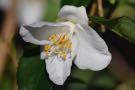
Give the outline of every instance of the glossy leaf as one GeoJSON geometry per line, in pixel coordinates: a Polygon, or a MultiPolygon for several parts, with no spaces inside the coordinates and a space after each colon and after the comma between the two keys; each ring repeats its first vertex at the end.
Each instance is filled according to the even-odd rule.
{"type": "Polygon", "coordinates": [[[128,40],[133,42],[134,44],[135,42],[135,19],[133,19],[129,17],[123,17],[125,16],[114,19],[103,19],[105,18],[91,16],[90,18],[89,16],[90,21],[93,21],[95,23],[102,24],[106,26],[112,30],[114,32],[120,36],[128,40]]]}
{"type": "Polygon", "coordinates": [[[51,86],[52,85],[48,82],[49,80],[48,78],[47,80],[47,75],[46,75],[44,60],[39,60],[39,57],[37,56],[32,57],[22,58],[20,61],[18,70],[17,74],[18,78],[17,76],[18,80],[19,90],[49,90],[51,86]]]}

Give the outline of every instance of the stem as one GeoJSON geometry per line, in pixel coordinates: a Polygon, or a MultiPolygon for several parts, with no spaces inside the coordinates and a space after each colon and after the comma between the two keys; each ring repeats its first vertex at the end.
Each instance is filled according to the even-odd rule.
{"type": "MultiPolygon", "coordinates": [[[[104,17],[103,5],[102,0],[97,0],[98,9],[98,13],[100,17],[104,17]]],[[[103,32],[107,31],[106,30],[104,25],[101,25],[101,31],[103,32]]]]}
{"type": "Polygon", "coordinates": [[[97,5],[94,1],[93,3],[90,10],[89,16],[91,16],[95,15],[97,7],[97,5]]]}
{"type": "MultiPolygon", "coordinates": [[[[12,0],[11,3],[12,1],[11,7],[10,5],[9,9],[7,9],[4,23],[2,29],[2,31],[1,36],[2,40],[0,44],[0,77],[1,79],[5,66],[8,53],[10,50],[11,42],[13,37],[15,33],[16,27],[16,0],[12,0]]],[[[11,53],[12,55],[12,52],[11,53]]]]}
{"type": "Polygon", "coordinates": [[[98,8],[98,12],[100,17],[103,17],[104,16],[103,5],[102,4],[102,0],[97,0],[98,8]]]}

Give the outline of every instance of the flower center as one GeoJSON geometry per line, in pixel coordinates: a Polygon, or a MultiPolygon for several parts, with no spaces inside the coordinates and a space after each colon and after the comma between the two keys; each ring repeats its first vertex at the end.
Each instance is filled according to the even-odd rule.
{"type": "Polygon", "coordinates": [[[54,56],[58,55],[57,56],[62,58],[64,61],[65,59],[66,61],[67,57],[71,56],[72,48],[72,43],[70,38],[70,34],[65,33],[61,33],[59,34],[54,34],[50,36],[49,36],[48,40],[52,42],[52,44],[48,44],[44,46],[44,50],[47,57],[47,58],[51,56],[52,56],[56,55],[54,56]]]}

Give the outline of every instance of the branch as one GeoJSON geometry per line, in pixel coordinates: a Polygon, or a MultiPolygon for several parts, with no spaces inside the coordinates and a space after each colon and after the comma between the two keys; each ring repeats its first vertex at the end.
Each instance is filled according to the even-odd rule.
{"type": "MultiPolygon", "coordinates": [[[[104,17],[103,5],[102,0],[97,0],[98,9],[98,13],[100,17],[104,17]]],[[[107,31],[106,30],[104,25],[101,25],[101,31],[103,32],[107,31]]]]}
{"type": "Polygon", "coordinates": [[[94,1],[89,12],[89,16],[91,16],[95,15],[97,7],[97,5],[94,1]]]}
{"type": "Polygon", "coordinates": [[[16,6],[16,0],[12,0],[11,3],[12,1],[11,7],[10,5],[9,9],[7,9],[4,23],[2,29],[2,31],[1,36],[2,40],[0,44],[0,79],[2,76],[2,74],[4,70],[6,61],[7,58],[6,58],[10,49],[10,48],[7,47],[11,46],[11,42],[13,37],[15,33],[16,27],[16,8],[17,4],[16,6]]]}

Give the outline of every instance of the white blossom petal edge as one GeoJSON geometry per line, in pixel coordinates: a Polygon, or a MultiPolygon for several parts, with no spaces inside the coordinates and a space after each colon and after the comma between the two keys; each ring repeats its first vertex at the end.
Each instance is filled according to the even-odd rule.
{"type": "Polygon", "coordinates": [[[45,22],[39,22],[32,24],[28,26],[22,26],[20,30],[20,34],[22,37],[24,41],[32,43],[37,45],[41,45],[41,59],[45,59],[46,67],[50,80],[56,84],[59,85],[63,85],[65,81],[70,74],[71,70],[72,62],[74,62],[77,67],[81,69],[86,69],[95,70],[93,71],[101,70],[108,66],[111,60],[111,55],[106,44],[102,38],[96,33],[96,31],[91,28],[88,24],[88,19],[85,8],[83,6],[79,7],[65,5],[60,11],[58,15],[58,20],[56,20],[60,22],[53,23],[45,22]]]}

